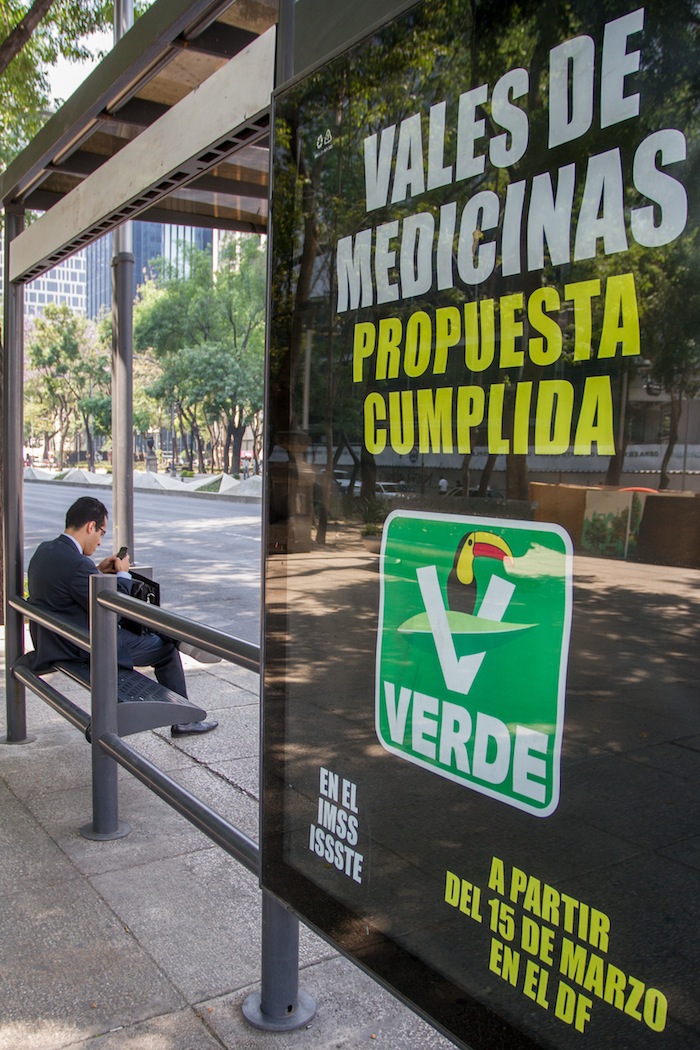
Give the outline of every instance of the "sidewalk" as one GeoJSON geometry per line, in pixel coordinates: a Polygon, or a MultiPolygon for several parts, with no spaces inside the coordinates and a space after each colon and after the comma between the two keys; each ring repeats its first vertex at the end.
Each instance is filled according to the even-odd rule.
{"type": "MultiPolygon", "coordinates": [[[[83,736],[40,700],[27,693],[28,731],[38,738],[29,745],[0,746],[0,890],[4,920],[0,932],[0,1050],[189,1050],[383,1047],[387,1050],[446,1050],[453,1045],[302,925],[300,987],[315,998],[319,1012],[306,1029],[273,1035],[248,1027],[239,1008],[249,992],[260,988],[260,893],[256,878],[138,782],[120,769],[120,818],[133,828],[128,837],[100,844],[81,838],[77,828],[91,820],[90,750],[83,736]]],[[[228,664],[201,665],[185,659],[190,696],[220,721],[219,729],[204,737],[172,738],[164,728],[128,738],[136,749],[257,841],[258,793],[258,676],[228,664]]],[[[84,707],[87,694],[62,678],[56,686],[84,707]]],[[[5,733],[4,676],[0,719],[5,733]]],[[[4,674],[4,631],[0,637],[4,674]]]]}

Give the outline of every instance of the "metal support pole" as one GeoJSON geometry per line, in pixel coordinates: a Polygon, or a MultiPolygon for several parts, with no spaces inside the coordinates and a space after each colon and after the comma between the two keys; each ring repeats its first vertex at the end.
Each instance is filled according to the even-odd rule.
{"type": "Polygon", "coordinates": [[[4,268],[4,371],[2,412],[3,416],[3,539],[5,642],[7,734],[2,740],[8,744],[28,743],[36,738],[26,732],[26,702],[24,685],[13,677],[12,668],[24,651],[24,617],[7,603],[9,598],[24,595],[23,534],[23,363],[24,359],[23,334],[24,286],[8,279],[12,241],[24,229],[24,214],[7,210],[6,214],[4,268]]]}
{"type": "Polygon", "coordinates": [[[113,233],[115,252],[112,263],[113,353],[112,357],[113,509],[113,548],[128,547],[133,562],[134,558],[133,455],[133,283],[134,257],[131,250],[118,250],[131,232],[131,224],[126,224],[129,228],[122,227],[113,233]]]}
{"type": "MultiPolygon", "coordinates": [[[[112,311],[113,349],[112,360],[113,514],[113,549],[117,550],[122,546],[128,547],[132,563],[135,559],[134,544],[133,470],[133,283],[134,277],[133,226],[128,222],[113,231],[112,286],[112,311]]],[[[114,6],[114,39],[116,43],[133,24],[133,0],[117,0],[114,6]]]]}
{"type": "MultiPolygon", "coordinates": [[[[249,994],[242,1006],[243,1014],[250,1024],[257,1028],[272,1031],[287,1031],[296,1029],[308,1024],[316,1015],[316,1002],[309,994],[298,988],[299,950],[299,919],[270,894],[263,890],[262,909],[261,991],[249,994]]],[[[282,85],[294,76],[295,14],[295,0],[280,0],[277,43],[276,86],[282,85]]]]}
{"type": "Polygon", "coordinates": [[[281,86],[294,76],[295,24],[295,0],[280,0],[279,8],[276,80],[276,86],[281,86]]]}
{"type": "Polygon", "coordinates": [[[244,1002],[242,1008],[245,1018],[256,1028],[272,1031],[289,1031],[302,1027],[310,1022],[316,1014],[316,1002],[310,995],[298,989],[299,949],[299,919],[270,894],[263,890],[262,901],[262,937],[261,990],[250,994],[244,1002]]]}
{"type": "Polygon", "coordinates": [[[80,834],[85,838],[102,841],[124,837],[132,830],[128,824],[120,823],[118,817],[118,764],[101,749],[100,738],[108,733],[117,734],[117,625],[115,615],[100,607],[97,601],[98,592],[105,589],[116,592],[117,576],[97,574],[90,577],[91,673],[92,722],[91,726],[93,821],[80,828],[80,834]]]}

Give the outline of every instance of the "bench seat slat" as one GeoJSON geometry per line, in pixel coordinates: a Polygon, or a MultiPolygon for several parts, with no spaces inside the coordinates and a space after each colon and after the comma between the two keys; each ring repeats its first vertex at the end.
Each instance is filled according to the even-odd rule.
{"type": "MultiPolygon", "coordinates": [[[[190,701],[164,686],[133,669],[120,669],[118,673],[118,692],[117,723],[118,733],[122,737],[146,730],[178,723],[199,721],[206,717],[206,711],[194,705],[190,701]]],[[[88,663],[81,661],[62,661],[54,664],[54,669],[63,673],[86,688],[90,689],[90,669],[88,663]]]]}

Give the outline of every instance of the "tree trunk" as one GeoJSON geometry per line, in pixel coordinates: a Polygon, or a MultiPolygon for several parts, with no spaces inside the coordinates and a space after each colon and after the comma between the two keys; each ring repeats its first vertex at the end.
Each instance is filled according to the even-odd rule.
{"type": "Polygon", "coordinates": [[[682,404],[680,396],[676,397],[671,391],[670,396],[670,420],[668,441],[661,464],[660,471],[659,490],[667,490],[670,484],[670,476],[668,472],[668,466],[678,439],[679,433],[679,424],[682,411],[682,404]]]}
{"type": "Polygon", "coordinates": [[[218,473],[217,467],[218,459],[218,450],[220,442],[217,436],[215,436],[213,425],[208,427],[211,451],[211,470],[212,474],[218,473]]]}
{"type": "Polygon", "coordinates": [[[200,473],[206,473],[206,469],[204,457],[204,443],[199,426],[195,421],[192,428],[194,437],[196,442],[198,463],[200,473]]]}
{"type": "MultiPolygon", "coordinates": [[[[0,346],[0,519],[4,523],[5,518],[4,495],[4,466],[5,460],[4,437],[4,422],[2,406],[4,402],[5,364],[5,351],[4,340],[0,346]]],[[[4,626],[5,622],[4,615],[4,603],[5,595],[4,580],[5,576],[4,569],[4,543],[0,541],[0,626],[4,626]]]]}
{"type": "Polygon", "coordinates": [[[617,448],[615,452],[611,457],[609,461],[604,483],[606,486],[619,487],[621,482],[621,478],[626,451],[626,442],[622,448],[617,448]]]}
{"type": "Polygon", "coordinates": [[[181,453],[184,452],[187,458],[189,465],[189,469],[191,469],[191,455],[189,447],[187,434],[185,426],[185,418],[184,411],[179,410],[179,420],[181,439],[180,443],[181,453]]]}
{"type": "Polygon", "coordinates": [[[261,428],[260,413],[256,413],[253,419],[251,426],[253,437],[253,447],[252,451],[254,468],[256,475],[260,473],[260,461],[261,439],[260,440],[261,428]]]}
{"type": "Polygon", "coordinates": [[[83,414],[83,420],[85,428],[87,452],[88,468],[91,472],[95,472],[94,443],[88,415],[83,414]]]}
{"type": "Polygon", "coordinates": [[[462,488],[462,495],[466,497],[469,495],[470,483],[470,467],[472,454],[471,452],[464,455],[461,466],[460,473],[462,488]]]}
{"type": "Polygon", "coordinates": [[[9,65],[25,46],[41,20],[56,0],[35,0],[30,9],[10,33],[0,46],[0,76],[4,73],[9,65]]]}
{"type": "MultiPolygon", "coordinates": [[[[376,494],[376,481],[377,471],[376,462],[373,454],[367,451],[363,442],[361,449],[360,457],[361,463],[361,477],[362,481],[361,496],[364,500],[374,499],[376,494]]],[[[353,473],[349,490],[349,495],[353,496],[354,480],[355,473],[353,473]]]]}
{"type": "Polygon", "coordinates": [[[628,382],[627,366],[625,361],[620,381],[621,385],[621,405],[622,423],[619,438],[615,452],[611,457],[609,461],[604,484],[608,486],[618,487],[620,486],[627,446],[629,442],[629,428],[628,423],[629,415],[628,382]]]}
{"type": "Polygon", "coordinates": [[[482,497],[487,497],[490,481],[497,457],[496,453],[489,453],[486,463],[482,472],[477,491],[477,496],[482,497]]]}
{"type": "Polygon", "coordinates": [[[232,425],[230,421],[227,421],[223,453],[222,462],[222,472],[228,474],[232,474],[230,458],[232,441],[232,425]]]}
{"type": "Polygon", "coordinates": [[[231,473],[234,475],[240,475],[240,462],[242,443],[245,430],[244,426],[232,426],[231,427],[232,446],[231,473]]]}
{"type": "Polygon", "coordinates": [[[70,420],[62,426],[59,432],[59,443],[58,466],[60,470],[63,470],[65,466],[65,445],[70,427],[70,420]]]}
{"type": "Polygon", "coordinates": [[[512,453],[507,456],[506,465],[506,498],[516,500],[527,500],[529,494],[527,456],[512,453]]]}
{"type": "Polygon", "coordinates": [[[326,458],[326,468],[322,476],[321,487],[321,502],[317,524],[316,539],[317,544],[325,545],[326,541],[331,493],[331,487],[333,483],[332,463],[333,457],[333,440],[332,423],[327,416],[325,430],[326,458]]]}

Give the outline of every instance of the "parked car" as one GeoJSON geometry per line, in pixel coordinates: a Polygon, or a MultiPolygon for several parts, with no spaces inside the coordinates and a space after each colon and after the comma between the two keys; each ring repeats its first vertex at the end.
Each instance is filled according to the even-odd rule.
{"type": "Polygon", "coordinates": [[[375,488],[376,496],[382,498],[387,499],[406,498],[405,482],[387,482],[377,482],[375,488]]]}
{"type": "MultiPolygon", "coordinates": [[[[334,470],[333,474],[336,484],[343,495],[348,494],[351,478],[351,474],[342,470],[334,470]]],[[[354,482],[353,491],[353,496],[359,496],[361,492],[361,483],[359,480],[354,482]]]]}

